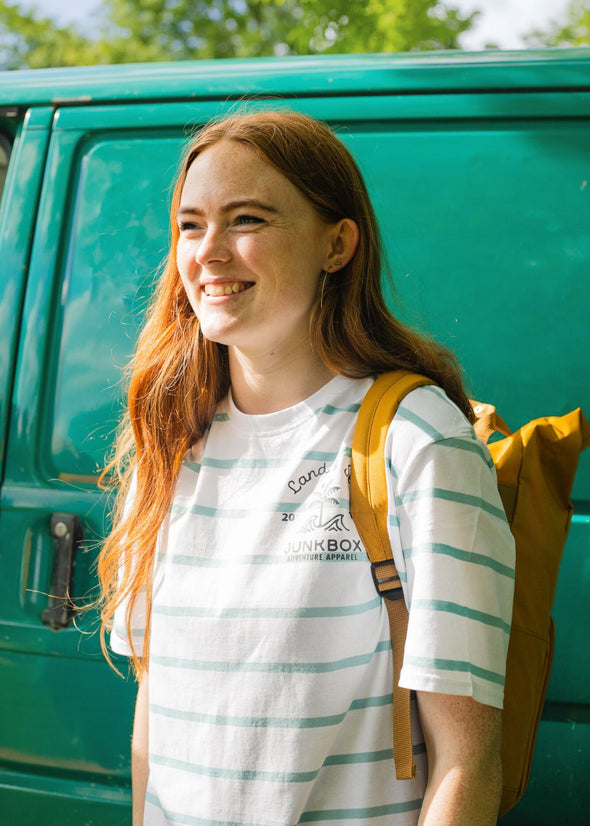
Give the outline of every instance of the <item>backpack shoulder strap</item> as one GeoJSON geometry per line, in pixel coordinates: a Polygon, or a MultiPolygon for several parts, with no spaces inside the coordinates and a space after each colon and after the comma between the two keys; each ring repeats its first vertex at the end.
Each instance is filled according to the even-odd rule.
{"type": "Polygon", "coordinates": [[[393,697],[393,749],[397,780],[415,777],[415,765],[413,759],[410,717],[410,691],[399,686],[408,621],[408,615],[398,574],[394,563],[387,529],[388,513],[388,502],[385,467],[385,443],[390,424],[402,399],[411,391],[421,386],[435,384],[430,378],[404,371],[383,373],[374,383],[362,402],[354,433],[352,446],[350,490],[351,514],[371,562],[373,576],[378,591],[385,598],[391,632],[394,670],[393,697]]]}

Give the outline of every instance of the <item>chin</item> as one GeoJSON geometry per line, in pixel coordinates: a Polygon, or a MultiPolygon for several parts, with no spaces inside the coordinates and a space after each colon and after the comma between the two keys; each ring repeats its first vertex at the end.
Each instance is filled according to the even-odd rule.
{"type": "Polygon", "coordinates": [[[229,345],[233,343],[234,337],[228,329],[224,328],[221,329],[214,325],[206,325],[201,324],[201,330],[203,337],[212,342],[222,345],[229,345]]]}

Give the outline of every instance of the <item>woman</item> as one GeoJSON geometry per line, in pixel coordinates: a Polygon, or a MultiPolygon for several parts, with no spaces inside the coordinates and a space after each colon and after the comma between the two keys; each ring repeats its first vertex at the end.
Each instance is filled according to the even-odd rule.
{"type": "Polygon", "coordinates": [[[134,824],[347,824],[495,824],[501,781],[499,749],[503,680],[513,581],[496,570],[513,564],[513,544],[500,508],[490,457],[469,424],[470,409],[451,355],[400,324],[386,309],[380,286],[380,245],[375,217],[362,177],[349,153],[325,125],[299,114],[268,111],[234,117],[207,125],[190,146],[173,196],[171,252],[134,359],[129,394],[129,419],[119,441],[116,465],[125,468],[126,502],[100,557],[105,627],[114,619],[111,648],[133,657],[139,681],[133,741],[134,824]],[[386,457],[392,547],[411,611],[401,683],[415,691],[421,724],[415,726],[416,779],[396,782],[391,751],[391,655],[387,613],[375,591],[368,561],[347,508],[351,441],[359,404],[378,372],[402,367],[431,376],[440,387],[421,388],[408,395],[391,424],[386,457]]]}

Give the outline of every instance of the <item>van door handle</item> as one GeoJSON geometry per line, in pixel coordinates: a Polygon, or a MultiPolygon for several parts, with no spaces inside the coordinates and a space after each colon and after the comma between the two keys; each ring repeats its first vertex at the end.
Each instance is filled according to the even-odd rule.
{"type": "Polygon", "coordinates": [[[71,623],[75,609],[71,596],[71,591],[76,558],[76,552],[84,537],[81,524],[77,516],[71,513],[58,512],[51,516],[50,528],[55,552],[50,594],[47,607],[43,612],[42,618],[43,624],[55,630],[63,629],[71,623]]]}

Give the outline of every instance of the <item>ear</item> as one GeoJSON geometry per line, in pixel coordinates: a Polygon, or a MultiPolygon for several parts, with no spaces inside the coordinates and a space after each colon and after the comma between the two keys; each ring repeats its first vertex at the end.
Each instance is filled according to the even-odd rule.
{"type": "Polygon", "coordinates": [[[355,253],[358,246],[359,238],[360,233],[356,222],[349,218],[345,218],[334,224],[331,238],[330,249],[324,265],[325,272],[335,272],[343,268],[351,260],[355,253]]]}

